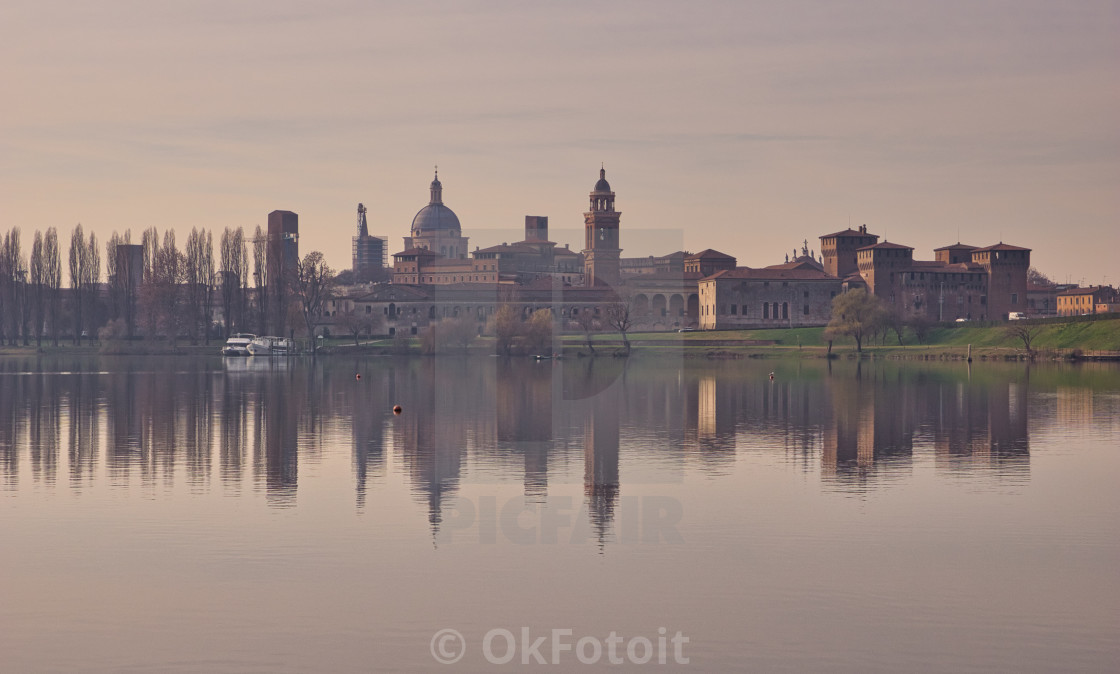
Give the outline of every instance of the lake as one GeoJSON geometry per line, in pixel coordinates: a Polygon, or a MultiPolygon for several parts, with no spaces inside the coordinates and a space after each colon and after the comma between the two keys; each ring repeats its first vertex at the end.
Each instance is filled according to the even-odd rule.
{"type": "Polygon", "coordinates": [[[1103,364],[1025,366],[999,363],[650,358],[543,361],[486,357],[284,359],[0,357],[0,652],[4,671],[165,672],[486,672],[554,661],[553,670],[804,671],[1115,671],[1120,661],[1120,368],[1103,364]]]}

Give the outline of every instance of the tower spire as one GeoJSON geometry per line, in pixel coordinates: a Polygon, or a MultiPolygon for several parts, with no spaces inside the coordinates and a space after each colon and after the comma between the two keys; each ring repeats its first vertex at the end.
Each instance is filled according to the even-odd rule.
{"type": "Polygon", "coordinates": [[[435,176],[430,186],[431,193],[430,204],[434,205],[437,204],[442,204],[442,185],[438,178],[438,164],[435,167],[435,176]]]}

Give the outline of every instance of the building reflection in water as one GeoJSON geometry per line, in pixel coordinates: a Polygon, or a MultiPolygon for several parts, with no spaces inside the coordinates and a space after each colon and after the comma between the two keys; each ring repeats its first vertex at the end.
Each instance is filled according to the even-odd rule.
{"type": "Polygon", "coordinates": [[[832,406],[824,431],[821,456],[824,479],[859,492],[880,482],[897,479],[911,470],[916,436],[933,444],[934,465],[941,471],[993,469],[1002,474],[1024,476],[1029,467],[1028,415],[1025,382],[1003,378],[933,375],[897,367],[866,368],[857,363],[855,376],[836,376],[830,379],[832,406]]]}
{"type": "Polygon", "coordinates": [[[621,418],[624,413],[622,399],[625,395],[628,383],[624,376],[625,363],[590,359],[585,363],[577,363],[564,369],[563,385],[566,401],[582,412],[583,422],[584,493],[588,515],[594,536],[601,548],[610,538],[614,524],[620,489],[619,457],[621,418]]]}
{"type": "Polygon", "coordinates": [[[401,460],[412,484],[413,492],[426,503],[429,523],[434,537],[438,534],[445,502],[454,496],[458,489],[465,446],[470,436],[466,414],[467,400],[457,405],[455,395],[463,396],[463,391],[440,385],[451,381],[455,373],[462,382],[467,365],[464,361],[432,358],[418,361],[400,371],[393,391],[399,400],[404,400],[404,412],[393,420],[393,445],[401,460]]]}
{"type": "Polygon", "coordinates": [[[554,372],[553,364],[521,360],[499,359],[495,367],[495,402],[496,432],[499,445],[522,457],[524,493],[527,502],[543,503],[547,497],[548,485],[549,451],[554,439],[554,414],[557,410],[553,400],[554,372]]]}
{"type": "Polygon", "coordinates": [[[830,379],[831,411],[824,426],[821,456],[822,477],[860,492],[873,482],[897,478],[900,471],[909,471],[912,462],[915,424],[914,406],[909,387],[901,385],[896,371],[868,368],[865,372],[861,363],[856,363],[855,376],[835,376],[830,379]]]}
{"type": "Polygon", "coordinates": [[[1029,470],[1028,399],[1025,381],[971,382],[958,382],[940,384],[933,393],[929,408],[936,404],[936,410],[930,409],[931,416],[936,413],[934,428],[935,463],[939,469],[949,471],[963,471],[978,468],[992,469],[1000,474],[1025,478],[1029,470]]]}
{"type": "MultiPolygon", "coordinates": [[[[394,398],[392,394],[396,387],[397,370],[391,369],[382,377],[366,376],[365,385],[354,386],[354,392],[348,415],[351,427],[352,447],[352,457],[356,495],[356,507],[360,513],[365,508],[367,491],[371,480],[384,478],[386,454],[385,439],[394,398]]],[[[367,368],[364,363],[356,362],[353,370],[358,373],[367,368]]]]}
{"type": "Polygon", "coordinates": [[[260,380],[258,391],[261,413],[257,417],[263,420],[264,464],[266,496],[271,505],[279,507],[289,507],[295,504],[298,482],[298,463],[297,440],[299,416],[296,412],[299,408],[294,399],[297,395],[294,388],[288,385],[291,380],[290,373],[284,373],[280,382],[269,379],[260,380]]]}
{"type": "Polygon", "coordinates": [[[525,500],[546,506],[551,482],[582,482],[588,521],[600,542],[611,540],[623,481],[666,480],[691,468],[724,473],[734,470],[738,454],[759,454],[819,475],[828,488],[860,492],[909,476],[922,452],[937,472],[1028,479],[1030,416],[1050,413],[1047,423],[1086,427],[1111,417],[1115,398],[1094,394],[1094,388],[1070,386],[1052,372],[1041,386],[1028,370],[931,368],[874,363],[780,364],[772,382],[762,364],[691,363],[682,368],[604,358],[545,362],[492,358],[413,358],[305,361],[228,361],[216,369],[212,361],[163,359],[79,359],[48,371],[33,359],[0,360],[0,489],[19,489],[21,477],[31,484],[56,485],[60,470],[71,489],[84,489],[105,475],[113,488],[171,489],[177,481],[191,491],[206,492],[214,476],[222,488],[238,492],[249,479],[273,508],[295,506],[301,466],[318,461],[324,445],[350,445],[356,504],[362,512],[370,494],[392,468],[404,473],[435,534],[464,479],[483,483],[522,480],[525,500]],[[390,411],[399,402],[405,409],[398,417],[390,411]]]}

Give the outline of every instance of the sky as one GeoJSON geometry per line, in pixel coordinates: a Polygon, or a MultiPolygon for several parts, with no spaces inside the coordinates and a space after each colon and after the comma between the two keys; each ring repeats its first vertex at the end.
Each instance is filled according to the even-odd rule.
{"type": "Polygon", "coordinates": [[[358,202],[366,204],[371,233],[390,237],[390,252],[399,251],[414,214],[427,203],[434,165],[439,165],[445,203],[456,212],[473,247],[520,239],[525,215],[548,215],[554,240],[580,248],[583,213],[602,164],[617,196],[624,257],[716,248],[753,267],[778,263],[805,239],[817,250],[820,235],[863,224],[888,240],[914,246],[917,259],[933,259],[932,248],[960,241],[980,246],[1003,242],[1032,248],[1032,264],[1057,281],[1118,284],[1120,268],[1120,2],[777,2],[555,1],[549,2],[101,1],[4,0],[0,13],[0,230],[21,227],[28,251],[32,231],[55,226],[65,242],[77,222],[104,241],[114,231],[174,228],[181,243],[190,229],[263,226],[272,209],[299,213],[301,252],[321,250],[335,269],[348,268],[358,202]]]}

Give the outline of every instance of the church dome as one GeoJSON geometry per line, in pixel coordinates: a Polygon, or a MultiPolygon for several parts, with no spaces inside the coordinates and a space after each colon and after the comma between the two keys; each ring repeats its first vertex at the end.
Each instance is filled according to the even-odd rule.
{"type": "Polygon", "coordinates": [[[594,187],[594,192],[610,192],[611,188],[608,182],[605,178],[605,169],[601,168],[599,180],[596,183],[594,187]]]}
{"type": "Polygon", "coordinates": [[[455,213],[449,208],[442,204],[429,204],[419,211],[415,216],[412,222],[412,231],[420,230],[424,231],[440,229],[447,230],[460,230],[461,226],[455,213]]]}
{"type": "Polygon", "coordinates": [[[419,211],[414,217],[411,227],[412,232],[434,230],[452,230],[459,231],[461,228],[459,220],[454,212],[442,203],[442,185],[438,178],[438,171],[430,186],[431,194],[430,203],[419,211]]]}

